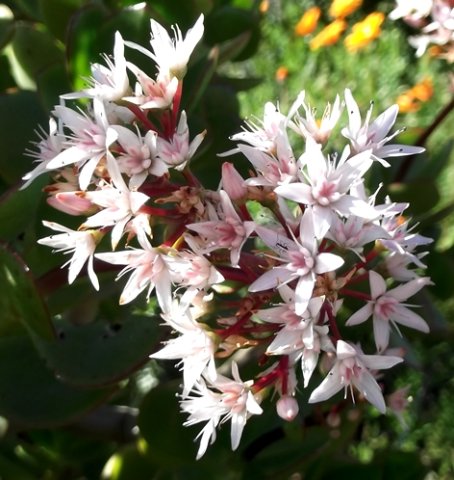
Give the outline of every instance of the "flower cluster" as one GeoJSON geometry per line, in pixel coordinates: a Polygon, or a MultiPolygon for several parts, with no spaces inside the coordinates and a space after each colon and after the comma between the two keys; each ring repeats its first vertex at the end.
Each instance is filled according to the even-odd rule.
{"type": "Polygon", "coordinates": [[[218,426],[230,419],[232,449],[237,448],[248,417],[262,414],[261,402],[266,395],[275,394],[277,414],[290,421],[298,414],[297,390],[310,388],[309,404],[324,401],[341,391],[358,391],[357,400],[366,400],[383,413],[387,410],[377,375],[404,360],[390,351],[391,333],[402,327],[428,332],[428,326],[406,301],[431,281],[422,275],[424,253],[416,250],[432,240],[415,233],[404,213],[408,205],[366,193],[365,176],[374,164],[386,167],[392,157],[417,154],[424,149],[391,143],[399,131],[390,134],[399,109],[394,104],[372,121],[372,105],[363,118],[349,88],[328,107],[319,121],[302,91],[286,115],[271,103],[266,103],[263,119],[247,121],[244,130],[232,136],[234,147],[220,156],[240,155],[250,174],[244,179],[231,162],[222,163],[219,189],[207,190],[191,170],[191,161],[204,137],[204,131],[190,139],[186,113],[180,106],[183,81],[190,55],[203,34],[203,16],[184,37],[176,26],[173,39],[161,25],[151,20],[151,50],[123,40],[117,32],[113,56],[104,58],[106,65],[93,64],[91,84],[84,90],[62,96],[62,104],[54,108],[49,133],[37,143],[36,168],[24,177],[26,185],[43,172],[51,172],[54,182],[46,188],[51,206],[84,219],[76,231],[50,221],[44,224],[58,233],[42,239],[38,242],[70,255],[68,280],[71,284],[87,265],[87,273],[95,289],[101,288],[95,270],[103,261],[119,269],[118,278],[128,276],[119,301],[125,305],[145,292],[147,299],[154,292],[165,325],[175,333],[152,358],[177,360],[183,373],[181,408],[188,416],[187,425],[202,423],[198,459],[215,439],[218,426]],[[154,78],[124,59],[125,47],[136,49],[151,59],[158,71],[154,78]],[[355,325],[372,323],[368,355],[359,344],[355,325]],[[253,377],[245,381],[239,375],[240,357],[256,364],[253,377]],[[326,148],[334,135],[345,144],[339,155],[326,148]],[[64,104],[82,97],[89,99],[85,110],[71,108],[64,104]],[[325,367],[325,377],[317,387],[312,376],[321,362],[325,367]],[[225,372],[230,365],[231,379],[225,372]]]}
{"type": "Polygon", "coordinates": [[[409,43],[416,48],[416,56],[422,56],[431,44],[430,53],[445,59],[450,63],[454,62],[454,2],[451,0],[421,0],[417,1],[401,0],[396,0],[396,8],[388,15],[393,21],[402,18],[406,23],[415,28],[420,30],[421,34],[409,37],[409,43]]]}

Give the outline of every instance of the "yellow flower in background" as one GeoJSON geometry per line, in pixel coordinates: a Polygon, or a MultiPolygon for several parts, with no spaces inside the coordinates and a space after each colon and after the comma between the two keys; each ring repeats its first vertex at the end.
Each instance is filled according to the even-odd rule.
{"type": "Polygon", "coordinates": [[[383,13],[379,12],[370,13],[363,21],[357,23],[352,26],[352,32],[345,38],[344,42],[346,47],[350,52],[354,52],[362,48],[378,37],[381,32],[381,25],[383,22],[385,17],[383,13]]]}
{"type": "Polygon", "coordinates": [[[405,113],[414,112],[420,109],[422,103],[428,101],[433,95],[433,82],[429,77],[424,79],[402,94],[397,98],[396,102],[399,107],[399,113],[405,113]]]}
{"type": "Polygon", "coordinates": [[[339,39],[342,33],[347,27],[347,23],[342,19],[337,19],[329,24],[314,37],[310,42],[310,50],[316,50],[321,47],[335,44],[339,39]]]}
{"type": "Polygon", "coordinates": [[[317,26],[317,24],[321,14],[321,9],[315,6],[308,9],[302,16],[296,25],[294,31],[296,36],[305,36],[313,32],[317,26]]]}
{"type": "Polygon", "coordinates": [[[287,78],[289,73],[288,68],[284,66],[280,66],[276,71],[275,74],[275,78],[278,83],[283,83],[286,79],[287,78]]]}
{"type": "Polygon", "coordinates": [[[352,13],[358,9],[362,4],[362,0],[333,0],[333,1],[329,9],[329,15],[333,18],[344,18],[352,13]]]}

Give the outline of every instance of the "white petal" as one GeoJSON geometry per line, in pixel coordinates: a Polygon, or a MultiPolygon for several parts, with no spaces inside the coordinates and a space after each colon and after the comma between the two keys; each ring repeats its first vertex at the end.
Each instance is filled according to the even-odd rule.
{"type": "Polygon", "coordinates": [[[330,253],[321,253],[317,256],[314,271],[319,274],[333,271],[335,270],[344,264],[344,260],[340,256],[330,253]]]}
{"type": "Polygon", "coordinates": [[[276,287],[288,281],[291,277],[292,273],[288,270],[282,267],[275,267],[270,270],[266,272],[262,275],[250,285],[248,290],[251,292],[254,292],[266,290],[276,287]]]}
{"type": "Polygon", "coordinates": [[[341,382],[337,365],[335,365],[328,374],[319,386],[314,390],[309,398],[308,403],[313,403],[320,402],[326,400],[334,395],[341,390],[343,386],[341,382]]]}
{"type": "Polygon", "coordinates": [[[295,311],[297,315],[303,315],[307,308],[309,301],[311,298],[315,283],[315,277],[311,271],[310,273],[300,278],[296,287],[295,292],[295,311]]]}
{"type": "Polygon", "coordinates": [[[71,164],[76,164],[85,160],[91,156],[86,151],[79,148],[75,146],[72,146],[65,150],[64,150],[46,164],[46,170],[58,169],[71,164]]]}
{"type": "Polygon", "coordinates": [[[246,423],[247,414],[248,413],[244,410],[238,413],[233,413],[231,420],[231,447],[233,451],[237,449],[239,445],[244,427],[246,423]]]}

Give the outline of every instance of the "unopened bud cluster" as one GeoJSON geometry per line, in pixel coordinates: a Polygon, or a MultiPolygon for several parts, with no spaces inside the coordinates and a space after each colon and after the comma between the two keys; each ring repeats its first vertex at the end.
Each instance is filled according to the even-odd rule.
{"type": "Polygon", "coordinates": [[[261,402],[267,394],[276,401],[277,414],[289,422],[309,406],[297,403],[296,390],[310,389],[309,403],[323,402],[341,391],[358,391],[357,400],[366,399],[382,413],[387,411],[382,390],[376,379],[378,372],[402,362],[402,355],[392,355],[389,349],[390,332],[411,328],[427,333],[427,323],[408,306],[407,300],[431,281],[419,273],[425,268],[418,247],[432,241],[414,232],[404,214],[407,204],[377,201],[378,193],[368,194],[363,179],[374,163],[388,166],[387,158],[418,153],[424,149],[391,143],[398,107],[392,106],[372,121],[372,105],[363,118],[349,89],[328,104],[320,122],[301,92],[287,114],[267,102],[263,118],[248,122],[243,131],[232,136],[232,149],[219,156],[238,154],[251,173],[244,179],[232,164],[219,161],[220,185],[217,191],[207,189],[189,168],[206,132],[199,133],[191,140],[185,111],[179,105],[189,56],[203,35],[203,16],[184,37],[176,26],[173,39],[160,24],[151,20],[151,50],[123,40],[117,32],[113,56],[104,58],[106,65],[93,64],[91,84],[83,91],[64,95],[52,113],[49,132],[36,145],[37,167],[24,178],[28,184],[40,174],[51,171],[53,183],[47,187],[49,204],[66,213],[84,218],[76,231],[50,221],[44,224],[57,233],[38,241],[68,255],[69,284],[73,282],[85,266],[95,290],[100,288],[95,266],[105,262],[119,267],[118,281],[125,283],[119,304],[131,303],[139,296],[155,295],[165,325],[175,333],[152,358],[178,360],[183,374],[181,408],[188,416],[186,425],[202,423],[198,459],[215,439],[218,425],[230,419],[232,449],[237,448],[248,417],[262,414],[261,402]],[[140,51],[156,64],[158,74],[153,78],[125,59],[125,46],[140,51]],[[256,376],[245,381],[240,376],[237,351],[247,350],[246,361],[256,364],[256,376]],[[357,342],[355,325],[364,323],[370,326],[369,354],[357,342]],[[325,153],[334,134],[345,146],[339,154],[325,153]],[[64,105],[85,96],[89,106],[84,110],[64,105]],[[311,377],[322,359],[326,375],[321,382],[311,377]],[[230,376],[218,370],[229,362],[230,376]]]}

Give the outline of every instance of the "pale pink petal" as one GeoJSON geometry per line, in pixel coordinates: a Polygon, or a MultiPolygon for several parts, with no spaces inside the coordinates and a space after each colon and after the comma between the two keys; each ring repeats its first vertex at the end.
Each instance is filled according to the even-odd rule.
{"type": "Polygon", "coordinates": [[[425,320],[419,315],[405,307],[398,305],[395,309],[390,319],[402,325],[409,327],[425,333],[429,333],[429,327],[425,320]]]}
{"type": "Polygon", "coordinates": [[[362,307],[350,317],[346,323],[347,326],[352,326],[360,324],[364,322],[372,315],[373,311],[373,303],[369,302],[367,304],[362,307]]]}
{"type": "Polygon", "coordinates": [[[372,299],[376,299],[382,295],[386,292],[386,285],[385,281],[381,275],[370,269],[369,276],[371,295],[372,299]]]}
{"type": "Polygon", "coordinates": [[[274,189],[276,194],[288,199],[295,201],[295,202],[309,205],[314,203],[315,201],[312,196],[312,187],[303,183],[290,183],[292,184],[281,185],[274,189]]]}
{"type": "Polygon", "coordinates": [[[391,296],[400,302],[406,300],[411,297],[423,288],[428,285],[432,284],[432,283],[429,277],[424,277],[420,278],[417,278],[399,286],[392,289],[386,293],[391,296]]]}
{"type": "Polygon", "coordinates": [[[359,377],[353,377],[352,381],[355,386],[364,396],[368,401],[372,404],[382,413],[386,413],[386,407],[382,392],[379,386],[376,381],[373,377],[368,371],[364,370],[359,377]]]}
{"type": "Polygon", "coordinates": [[[387,347],[389,343],[390,329],[390,325],[388,321],[374,317],[373,320],[373,327],[375,343],[377,348],[378,352],[384,351],[387,347]]]}
{"type": "Polygon", "coordinates": [[[343,360],[349,358],[357,356],[357,352],[353,346],[346,342],[342,340],[338,340],[336,347],[336,355],[339,360],[343,360]]]}
{"type": "Polygon", "coordinates": [[[370,370],[379,370],[392,368],[395,365],[403,362],[403,358],[395,356],[375,355],[360,355],[361,362],[370,370]]]}

